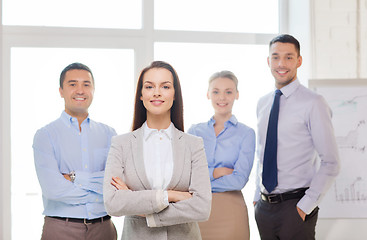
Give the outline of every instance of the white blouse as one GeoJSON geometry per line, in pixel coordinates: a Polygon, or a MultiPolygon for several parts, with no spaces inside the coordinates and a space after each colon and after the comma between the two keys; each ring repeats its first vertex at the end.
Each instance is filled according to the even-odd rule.
{"type": "MultiPolygon", "coordinates": [[[[143,126],[144,130],[144,140],[143,144],[144,158],[145,171],[149,182],[153,190],[165,190],[171,180],[173,172],[173,164],[172,139],[172,122],[167,129],[163,129],[159,130],[149,128],[146,121],[143,126]]],[[[163,203],[168,206],[168,196],[167,191],[164,191],[164,199],[162,199],[163,203]]]]}

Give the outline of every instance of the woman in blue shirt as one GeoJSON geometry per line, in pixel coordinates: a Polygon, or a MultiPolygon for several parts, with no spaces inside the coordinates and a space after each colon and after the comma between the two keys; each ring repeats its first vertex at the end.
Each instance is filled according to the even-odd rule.
{"type": "Polygon", "coordinates": [[[188,132],[192,134],[203,138],[205,147],[211,181],[212,193],[212,208],[210,217],[208,221],[199,224],[200,229],[203,240],[228,239],[249,239],[249,229],[247,208],[241,190],[247,182],[253,165],[255,146],[255,134],[254,130],[243,124],[238,122],[236,118],[232,113],[232,108],[235,100],[240,96],[237,87],[238,81],[235,75],[229,71],[221,71],[212,75],[209,80],[209,88],[207,94],[208,99],[210,99],[215,112],[213,117],[207,122],[196,124],[191,127],[188,132]]]}

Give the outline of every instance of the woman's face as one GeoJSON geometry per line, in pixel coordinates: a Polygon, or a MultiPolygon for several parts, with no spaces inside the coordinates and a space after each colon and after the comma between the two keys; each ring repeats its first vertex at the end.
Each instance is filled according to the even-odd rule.
{"type": "Polygon", "coordinates": [[[147,111],[147,116],[152,115],[160,116],[161,117],[166,115],[170,118],[170,110],[173,104],[175,93],[173,78],[171,72],[164,68],[152,68],[144,74],[140,99],[143,101],[143,104],[147,111]]]}
{"type": "Polygon", "coordinates": [[[216,78],[210,83],[207,95],[208,99],[210,99],[212,103],[212,105],[215,111],[215,114],[219,114],[223,115],[232,114],[232,108],[235,100],[238,99],[239,95],[238,91],[236,90],[236,86],[233,80],[232,80],[228,78],[216,78]]]}

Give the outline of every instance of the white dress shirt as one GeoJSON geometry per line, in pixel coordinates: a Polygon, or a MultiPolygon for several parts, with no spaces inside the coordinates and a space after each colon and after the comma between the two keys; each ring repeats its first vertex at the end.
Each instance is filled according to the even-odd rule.
{"type": "MultiPolygon", "coordinates": [[[[144,139],[143,143],[144,159],[145,170],[147,177],[152,189],[157,190],[165,190],[171,180],[173,172],[173,163],[172,140],[172,122],[167,129],[163,129],[159,130],[149,128],[146,122],[143,125],[144,139]]],[[[161,201],[161,205],[168,206],[169,204],[168,199],[168,195],[167,191],[163,191],[163,199],[157,199],[157,201],[161,201]]],[[[150,227],[154,221],[153,215],[151,214],[146,216],[147,224],[150,227]]]]}
{"type": "MultiPolygon", "coordinates": [[[[272,193],[281,193],[293,190],[298,188],[309,187],[304,197],[298,202],[297,206],[308,214],[318,205],[322,197],[330,186],[339,171],[339,157],[332,124],[331,119],[331,111],[323,97],[306,88],[299,83],[298,78],[295,81],[280,89],[283,94],[280,99],[280,105],[278,125],[278,147],[277,154],[278,176],[278,185],[272,193]]],[[[254,200],[256,201],[260,199],[260,192],[267,193],[262,183],[262,175],[263,161],[267,129],[269,116],[274,97],[274,92],[266,95],[259,100],[257,108],[258,126],[258,140],[257,153],[259,158],[258,167],[258,171],[256,183],[257,187],[254,200]]]]}
{"type": "Polygon", "coordinates": [[[144,124],[144,141],[143,145],[144,153],[144,161],[146,173],[148,179],[152,189],[157,190],[165,190],[171,180],[173,171],[173,164],[172,141],[171,142],[172,134],[172,122],[167,129],[162,129],[160,130],[148,128],[146,121],[144,124]]]}

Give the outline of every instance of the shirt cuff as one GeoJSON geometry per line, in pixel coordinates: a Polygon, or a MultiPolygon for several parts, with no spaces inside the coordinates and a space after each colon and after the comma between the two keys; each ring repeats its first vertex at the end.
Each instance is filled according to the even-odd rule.
{"type": "Polygon", "coordinates": [[[168,193],[169,192],[165,191],[163,193],[163,201],[166,206],[170,205],[169,204],[168,197],[168,193]]]}
{"type": "Polygon", "coordinates": [[[91,178],[91,173],[84,172],[80,171],[76,171],[75,174],[75,178],[74,185],[82,189],[91,191],[102,195],[103,193],[103,178],[94,178],[96,179],[91,178]]]}
{"type": "Polygon", "coordinates": [[[254,200],[252,201],[256,202],[260,200],[260,195],[261,197],[260,191],[256,191],[254,196],[254,200]]]}
{"type": "Polygon", "coordinates": [[[80,171],[75,171],[75,177],[74,184],[80,187],[85,187],[86,189],[86,187],[90,181],[89,179],[90,175],[89,173],[80,171]]]}
{"type": "MultiPolygon", "coordinates": [[[[168,192],[166,191],[158,190],[156,193],[156,200],[158,208],[155,212],[159,212],[169,206],[168,197],[168,192]]],[[[157,225],[154,218],[154,214],[150,214],[146,215],[146,220],[148,227],[157,227],[157,225]]]]}
{"type": "Polygon", "coordinates": [[[307,194],[303,196],[297,204],[297,208],[298,207],[304,212],[308,215],[309,214],[316,208],[317,204],[315,201],[313,201],[307,194]]]}
{"type": "Polygon", "coordinates": [[[214,168],[209,168],[209,171],[210,181],[216,180],[215,179],[213,175],[214,168]]]}
{"type": "Polygon", "coordinates": [[[157,190],[156,195],[157,210],[154,212],[159,212],[166,208],[169,204],[168,199],[168,195],[167,191],[157,190]]]}
{"type": "Polygon", "coordinates": [[[147,226],[150,227],[157,227],[157,226],[155,222],[155,220],[153,214],[148,214],[147,216],[146,214],[146,218],[147,226]]]}

